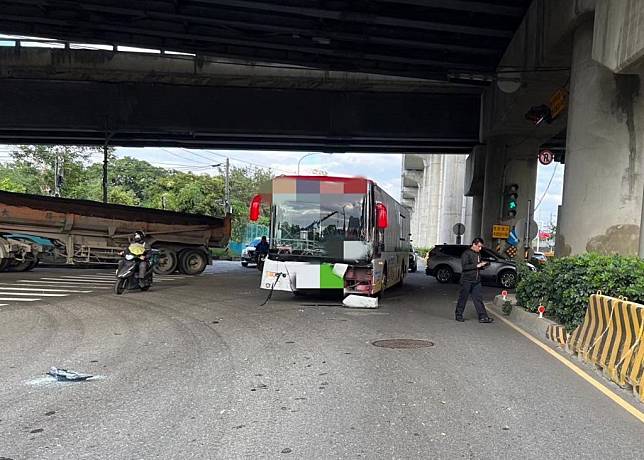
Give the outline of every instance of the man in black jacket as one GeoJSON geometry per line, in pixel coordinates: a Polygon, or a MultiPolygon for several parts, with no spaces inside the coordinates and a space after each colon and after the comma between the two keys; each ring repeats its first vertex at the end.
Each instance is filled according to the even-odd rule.
{"type": "Polygon", "coordinates": [[[488,316],[486,309],[482,301],[481,292],[480,270],[484,269],[489,264],[486,262],[481,262],[480,252],[484,245],[484,241],[480,238],[475,238],[470,248],[466,249],[461,257],[462,268],[461,283],[461,289],[456,308],[455,315],[456,322],[464,322],[463,313],[468,299],[471,294],[477,312],[480,323],[492,323],[493,319],[488,316]]]}

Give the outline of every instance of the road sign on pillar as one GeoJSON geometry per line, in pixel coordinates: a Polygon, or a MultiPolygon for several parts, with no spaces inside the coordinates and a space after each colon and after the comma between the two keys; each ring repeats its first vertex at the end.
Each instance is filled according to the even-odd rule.
{"type": "Polygon", "coordinates": [[[554,160],[555,156],[553,152],[547,149],[545,149],[540,152],[538,157],[541,164],[543,165],[547,165],[551,164],[554,160]]]}

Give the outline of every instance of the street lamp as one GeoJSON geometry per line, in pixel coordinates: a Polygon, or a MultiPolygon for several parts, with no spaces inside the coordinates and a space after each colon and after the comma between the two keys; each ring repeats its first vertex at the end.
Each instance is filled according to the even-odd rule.
{"type": "MultiPolygon", "coordinates": [[[[297,173],[298,177],[300,173],[300,165],[303,159],[310,156],[314,155],[323,154],[332,155],[335,153],[333,152],[311,152],[301,157],[298,162],[297,173]]],[[[338,154],[342,152],[337,152],[334,154],[338,154]]]]}

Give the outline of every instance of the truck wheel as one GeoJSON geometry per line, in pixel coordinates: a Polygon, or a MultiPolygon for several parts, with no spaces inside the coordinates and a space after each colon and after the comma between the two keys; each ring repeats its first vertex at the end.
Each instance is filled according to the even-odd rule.
{"type": "Polygon", "coordinates": [[[174,250],[170,249],[161,249],[159,260],[159,262],[154,268],[154,273],[161,275],[167,275],[171,274],[177,270],[178,264],[178,258],[177,254],[174,250]]]}
{"type": "Polygon", "coordinates": [[[197,275],[203,272],[208,264],[208,260],[206,255],[203,251],[192,249],[183,251],[180,255],[180,271],[187,275],[197,275]]]}
{"type": "Polygon", "coordinates": [[[25,260],[21,262],[18,262],[14,264],[10,264],[7,268],[7,271],[12,272],[23,272],[28,271],[32,269],[36,266],[37,262],[37,258],[33,256],[29,257],[25,256],[25,260]]]}

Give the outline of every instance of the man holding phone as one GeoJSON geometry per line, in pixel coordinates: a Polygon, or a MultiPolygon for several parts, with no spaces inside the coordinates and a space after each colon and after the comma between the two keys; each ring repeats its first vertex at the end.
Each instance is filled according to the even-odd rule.
{"type": "Polygon", "coordinates": [[[462,268],[461,283],[461,288],[456,307],[455,316],[456,321],[460,322],[464,321],[463,314],[469,296],[471,296],[479,318],[479,323],[492,323],[493,319],[488,316],[487,312],[482,300],[481,291],[480,270],[485,269],[489,264],[489,262],[482,262],[480,255],[481,250],[484,246],[484,241],[480,238],[475,238],[472,243],[471,247],[465,250],[461,257],[462,268]]]}

